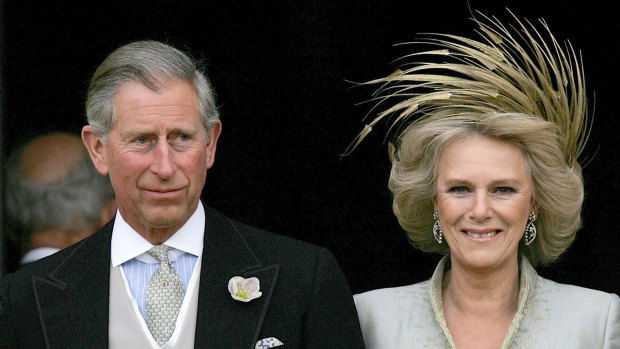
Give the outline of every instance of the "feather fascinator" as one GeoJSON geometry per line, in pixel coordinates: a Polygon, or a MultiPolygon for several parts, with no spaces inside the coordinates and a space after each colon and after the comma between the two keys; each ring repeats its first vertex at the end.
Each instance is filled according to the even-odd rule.
{"type": "MultiPolygon", "coordinates": [[[[447,117],[456,110],[465,110],[476,113],[518,113],[540,118],[554,123],[559,127],[562,151],[569,166],[576,162],[585,145],[589,132],[583,63],[569,42],[561,45],[551,33],[546,23],[541,19],[542,33],[529,21],[521,21],[511,13],[516,25],[507,27],[494,17],[490,18],[480,14],[482,20],[474,18],[481,40],[475,40],[460,36],[445,34],[429,34],[414,43],[430,45],[433,49],[408,55],[401,59],[428,59],[442,62],[416,62],[407,64],[387,77],[366,82],[367,85],[382,84],[372,99],[377,102],[373,109],[380,109],[388,100],[397,102],[378,114],[355,139],[345,153],[352,152],[380,120],[391,119],[390,128],[400,129],[424,119],[430,113],[437,115],[444,111],[447,117]]],[[[390,143],[390,157],[395,150],[390,143]]]]}

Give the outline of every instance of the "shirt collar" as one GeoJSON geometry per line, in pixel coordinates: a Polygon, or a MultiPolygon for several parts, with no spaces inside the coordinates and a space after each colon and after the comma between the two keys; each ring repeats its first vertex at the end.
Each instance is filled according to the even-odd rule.
{"type": "Polygon", "coordinates": [[[41,247],[30,250],[24,254],[20,261],[20,265],[24,265],[38,260],[42,258],[46,257],[60,251],[60,249],[52,247],[41,247]]]}
{"type": "MultiPolygon", "coordinates": [[[[156,259],[145,253],[154,246],[134,230],[123,218],[118,209],[116,215],[112,233],[111,248],[111,258],[112,266],[115,267],[123,263],[139,256],[146,259],[156,259]]],[[[203,246],[205,226],[205,215],[202,203],[199,201],[196,210],[184,225],[167,240],[164,244],[174,249],[169,254],[172,262],[181,254],[186,252],[196,256],[201,256],[203,246]]]]}

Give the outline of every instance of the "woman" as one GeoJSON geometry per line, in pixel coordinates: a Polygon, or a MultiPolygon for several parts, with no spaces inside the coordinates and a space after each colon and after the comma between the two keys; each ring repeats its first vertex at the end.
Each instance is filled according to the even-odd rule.
{"type": "Polygon", "coordinates": [[[581,167],[577,160],[587,138],[586,101],[581,63],[570,46],[564,51],[544,25],[550,40],[547,44],[533,26],[516,21],[516,29],[509,29],[498,21],[485,18],[484,22],[476,20],[482,36],[480,41],[448,35],[431,36],[424,42],[440,47],[420,54],[442,57],[442,63],[419,63],[406,70],[372,82],[384,84],[379,93],[383,103],[396,98],[397,103],[383,112],[362,132],[357,143],[385,116],[396,114],[395,126],[416,116],[400,134],[392,155],[393,165],[389,182],[395,214],[413,245],[426,252],[445,254],[430,280],[409,286],[376,290],[354,296],[366,345],[372,348],[620,348],[620,300],[617,295],[553,282],[539,277],[533,267],[553,262],[570,246],[581,223],[580,214],[584,191],[581,167]]]}

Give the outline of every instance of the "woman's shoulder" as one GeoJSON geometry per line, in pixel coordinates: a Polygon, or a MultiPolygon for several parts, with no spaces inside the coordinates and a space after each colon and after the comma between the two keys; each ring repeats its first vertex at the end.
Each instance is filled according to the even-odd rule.
{"type": "Polygon", "coordinates": [[[618,307],[620,304],[620,298],[615,294],[587,288],[573,285],[559,283],[539,276],[536,285],[536,296],[547,301],[552,300],[558,303],[573,306],[577,304],[586,304],[596,308],[605,307],[603,308],[618,307]]]}
{"type": "Polygon", "coordinates": [[[598,317],[611,311],[619,311],[620,303],[620,298],[615,294],[573,285],[560,283],[541,277],[534,269],[526,258],[523,258],[521,263],[522,279],[526,280],[527,289],[529,292],[527,303],[531,305],[531,308],[544,309],[559,316],[564,316],[576,312],[580,313],[579,318],[585,319],[584,315],[589,313],[598,317]]]}
{"type": "Polygon", "coordinates": [[[357,307],[373,308],[377,307],[380,309],[390,305],[404,306],[412,301],[412,300],[424,298],[428,293],[428,289],[430,280],[418,283],[404,286],[377,289],[354,295],[354,299],[357,307]]]}
{"type": "Polygon", "coordinates": [[[545,333],[548,337],[557,343],[564,341],[572,343],[581,343],[581,347],[595,348],[602,347],[620,347],[620,298],[615,294],[572,285],[558,283],[538,276],[532,297],[525,311],[526,315],[520,329],[524,336],[539,338],[533,334],[550,330],[545,330],[545,324],[554,323],[552,333],[545,333]]]}
{"type": "Polygon", "coordinates": [[[436,324],[429,293],[430,281],[398,287],[378,289],[354,295],[355,302],[364,340],[367,348],[392,348],[411,347],[432,348],[445,346],[443,334],[436,324]]]}
{"type": "Polygon", "coordinates": [[[433,313],[432,306],[430,301],[429,288],[430,281],[426,281],[420,283],[398,287],[378,289],[359,294],[354,295],[354,299],[360,321],[363,326],[389,326],[392,322],[397,327],[405,322],[417,321],[421,317],[425,317],[433,313]]]}

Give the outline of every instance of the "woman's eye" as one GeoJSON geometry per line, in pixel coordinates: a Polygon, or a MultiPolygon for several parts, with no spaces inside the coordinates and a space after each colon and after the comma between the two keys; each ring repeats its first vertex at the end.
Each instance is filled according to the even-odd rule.
{"type": "Polygon", "coordinates": [[[466,193],[468,190],[468,188],[464,186],[457,186],[450,188],[449,192],[456,193],[466,193]]]}
{"type": "Polygon", "coordinates": [[[513,188],[509,187],[500,187],[496,189],[497,192],[501,194],[506,194],[513,193],[516,191],[513,188]]]}

